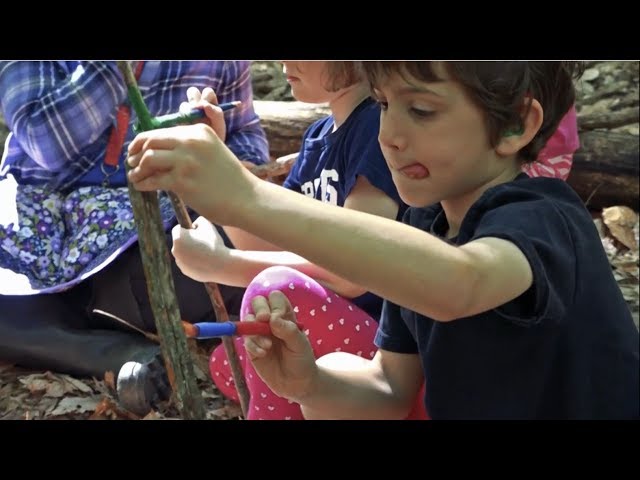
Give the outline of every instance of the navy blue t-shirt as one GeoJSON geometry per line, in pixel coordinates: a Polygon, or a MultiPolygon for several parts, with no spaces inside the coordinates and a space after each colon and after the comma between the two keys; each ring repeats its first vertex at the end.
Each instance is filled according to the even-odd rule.
{"type": "MultiPolygon", "coordinates": [[[[533,271],[533,286],[519,297],[496,309],[450,322],[438,322],[389,302],[385,302],[376,342],[381,349],[403,353],[419,353],[425,374],[426,385],[425,406],[433,419],[550,419],[639,418],[639,335],[615,279],[591,217],[580,199],[564,181],[546,178],[529,178],[523,174],[514,181],[491,188],[473,205],[463,220],[458,237],[448,241],[458,246],[483,237],[495,237],[511,241],[524,253],[533,271]]],[[[449,226],[440,204],[422,209],[409,208],[403,222],[440,237],[444,236],[449,226]]]]}
{"type": "MultiPolygon", "coordinates": [[[[342,206],[354,186],[358,176],[364,176],[374,186],[399,203],[399,210],[397,219],[401,219],[406,207],[400,198],[383,155],[377,138],[379,130],[380,112],[378,104],[369,97],[359,104],[340,127],[333,133],[334,117],[329,116],[313,123],[304,134],[300,153],[283,186],[332,205],[342,206]]],[[[353,302],[378,321],[383,301],[380,297],[368,292],[354,299],[353,302]]]]}

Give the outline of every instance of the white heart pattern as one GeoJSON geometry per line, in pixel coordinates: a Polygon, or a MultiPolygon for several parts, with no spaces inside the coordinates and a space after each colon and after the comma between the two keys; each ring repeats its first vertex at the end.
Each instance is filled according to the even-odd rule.
{"type": "Polygon", "coordinates": [[[344,341],[344,342],[347,346],[350,342],[350,339],[349,338],[345,338],[344,341]]]}
{"type": "Polygon", "coordinates": [[[322,343],[322,339],[319,339],[315,342],[319,345],[322,343]]]}
{"type": "Polygon", "coordinates": [[[298,306],[295,306],[293,310],[295,313],[299,313],[299,309],[298,306]]]}
{"type": "Polygon", "coordinates": [[[355,328],[356,331],[360,331],[360,326],[358,323],[355,328]]]}
{"type": "Polygon", "coordinates": [[[327,307],[328,306],[324,305],[323,304],[322,309],[325,313],[327,311],[327,307]]]}
{"type": "Polygon", "coordinates": [[[270,282],[267,280],[266,279],[263,283],[263,287],[268,287],[270,286],[270,282]]]}
{"type": "Polygon", "coordinates": [[[295,288],[294,284],[293,283],[289,283],[289,289],[294,290],[295,288]]]}
{"type": "Polygon", "coordinates": [[[332,301],[330,297],[327,297],[326,300],[328,303],[331,303],[332,301]]]}
{"type": "Polygon", "coordinates": [[[261,398],[263,398],[263,399],[267,397],[267,394],[263,392],[260,393],[261,398]]]}
{"type": "Polygon", "coordinates": [[[333,324],[329,324],[328,327],[329,330],[332,331],[334,327],[334,326],[333,324]]]}
{"type": "Polygon", "coordinates": [[[338,322],[340,325],[344,325],[344,320],[345,322],[344,318],[340,318],[338,321],[338,322]]]}
{"type": "Polygon", "coordinates": [[[311,317],[312,316],[315,316],[315,309],[312,309],[310,312],[311,317]]]}

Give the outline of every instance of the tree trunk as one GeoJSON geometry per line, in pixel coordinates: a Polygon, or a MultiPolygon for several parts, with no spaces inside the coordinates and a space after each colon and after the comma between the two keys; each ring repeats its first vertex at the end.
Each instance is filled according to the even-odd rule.
{"type": "MultiPolygon", "coordinates": [[[[637,108],[631,108],[596,116],[592,114],[579,117],[581,147],[575,154],[573,167],[568,182],[581,197],[590,208],[601,208],[616,205],[626,205],[637,211],[639,204],[639,150],[638,135],[604,130],[589,130],[604,127],[614,128],[637,120],[637,108]]],[[[312,122],[329,114],[328,108],[299,102],[255,101],[254,105],[269,139],[272,160],[299,151],[303,133],[312,122]]],[[[256,173],[263,177],[270,170],[276,175],[286,174],[294,161],[290,159],[280,165],[270,165],[266,167],[258,167],[256,173]]]]}

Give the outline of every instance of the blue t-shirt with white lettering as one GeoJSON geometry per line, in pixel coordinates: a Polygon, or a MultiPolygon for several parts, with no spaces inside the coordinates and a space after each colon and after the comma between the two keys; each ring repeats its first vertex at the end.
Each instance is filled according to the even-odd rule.
{"type": "MultiPolygon", "coordinates": [[[[388,351],[420,355],[426,382],[425,406],[432,419],[623,419],[639,417],[639,335],[628,307],[615,280],[592,218],[575,192],[564,181],[547,178],[530,178],[522,173],[516,180],[488,189],[467,212],[456,238],[446,241],[459,246],[483,237],[500,238],[514,243],[527,258],[533,273],[533,285],[519,297],[495,309],[449,322],[439,322],[385,300],[376,340],[376,346],[388,351]]],[[[403,219],[405,223],[442,238],[449,228],[441,204],[425,208],[409,208],[403,219]]]]}
{"type": "MultiPolygon", "coordinates": [[[[380,111],[378,104],[369,97],[357,106],[342,125],[334,132],[334,116],[329,116],[313,123],[306,131],[303,137],[301,149],[297,160],[283,184],[285,188],[300,192],[308,196],[333,205],[342,206],[354,186],[358,176],[362,175],[374,186],[399,203],[398,219],[402,218],[406,205],[401,201],[378,142],[380,111]]],[[[380,317],[382,299],[370,293],[365,294],[352,300],[376,320],[380,317]]]]}

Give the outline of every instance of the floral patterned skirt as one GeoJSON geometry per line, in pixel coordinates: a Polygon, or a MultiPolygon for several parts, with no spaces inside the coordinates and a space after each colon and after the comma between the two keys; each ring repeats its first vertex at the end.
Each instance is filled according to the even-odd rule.
{"type": "MultiPolygon", "coordinates": [[[[13,185],[13,192],[7,192],[6,179],[0,182],[2,191],[0,212],[0,294],[19,295],[62,291],[76,284],[109,264],[123,251],[138,239],[127,188],[106,188],[99,186],[83,187],[66,195],[49,191],[37,186],[23,186],[13,185]]],[[[160,209],[165,228],[171,227],[175,222],[172,206],[166,195],[160,195],[160,209]]]]}

